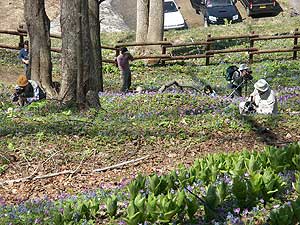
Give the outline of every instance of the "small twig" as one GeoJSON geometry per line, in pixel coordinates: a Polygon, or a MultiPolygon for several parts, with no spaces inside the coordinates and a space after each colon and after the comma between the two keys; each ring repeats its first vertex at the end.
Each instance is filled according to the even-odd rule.
{"type": "Polygon", "coordinates": [[[71,177],[79,171],[79,169],[81,166],[83,162],[86,158],[86,156],[84,157],[83,158],[80,163],[74,171],[70,174],[69,179],[71,177]]]}
{"type": "Polygon", "coordinates": [[[120,167],[124,165],[131,164],[129,163],[134,163],[145,159],[149,157],[149,155],[145,156],[140,158],[127,161],[117,164],[115,164],[115,165],[102,168],[98,169],[94,169],[93,172],[101,172],[112,169],[120,167]]]}

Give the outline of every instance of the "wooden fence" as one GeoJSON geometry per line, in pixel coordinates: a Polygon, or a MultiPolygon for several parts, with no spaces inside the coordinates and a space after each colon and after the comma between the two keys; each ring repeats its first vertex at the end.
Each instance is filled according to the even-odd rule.
{"type": "MultiPolygon", "coordinates": [[[[192,59],[205,58],[205,65],[209,65],[211,58],[218,54],[223,54],[243,52],[247,52],[249,64],[253,63],[254,59],[254,55],[263,54],[267,54],[287,52],[293,52],[292,59],[297,59],[297,52],[300,51],[300,45],[298,45],[298,40],[300,37],[300,33],[297,28],[292,34],[275,35],[271,36],[260,35],[253,33],[245,35],[229,36],[213,37],[209,34],[206,39],[207,40],[184,43],[173,43],[166,40],[158,42],[136,43],[119,43],[114,46],[107,46],[101,45],[102,49],[110,50],[115,52],[115,56],[119,55],[121,47],[134,47],[149,46],[153,45],[160,46],[161,50],[161,54],[157,55],[139,55],[134,57],[134,60],[149,59],[155,59],[160,60],[163,64],[167,61],[178,60],[187,60],[192,59]],[[255,47],[255,41],[269,41],[277,39],[293,39],[290,47],[274,49],[259,49],[259,47],[255,47]],[[242,48],[218,49],[214,49],[215,45],[223,41],[223,42],[228,41],[241,41],[248,42],[249,47],[242,48]],[[190,47],[193,46],[197,48],[199,54],[181,55],[173,55],[172,52],[168,53],[168,49],[190,47]]],[[[28,36],[26,30],[19,29],[16,31],[10,31],[0,30],[0,34],[16,35],[20,37],[18,46],[12,46],[0,44],[0,48],[19,50],[24,40],[24,36],[28,36]]],[[[114,59],[103,59],[103,62],[110,63],[115,63],[114,59]]],[[[51,48],[51,51],[57,52],[61,52],[61,48],[51,48]]],[[[50,38],[57,38],[61,39],[60,35],[51,34],[50,38]]]]}

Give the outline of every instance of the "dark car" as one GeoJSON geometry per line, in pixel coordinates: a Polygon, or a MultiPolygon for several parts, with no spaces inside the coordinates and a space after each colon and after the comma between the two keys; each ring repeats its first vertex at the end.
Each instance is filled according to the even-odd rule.
{"type": "Polygon", "coordinates": [[[275,13],[276,9],[276,1],[274,0],[240,0],[242,4],[245,8],[248,16],[261,14],[270,13],[270,14],[275,13]]]}
{"type": "Polygon", "coordinates": [[[235,3],[231,0],[191,0],[191,5],[195,8],[196,12],[200,12],[203,13],[205,26],[207,26],[211,24],[219,24],[234,23],[241,22],[242,20],[241,16],[235,5],[235,3]]]}

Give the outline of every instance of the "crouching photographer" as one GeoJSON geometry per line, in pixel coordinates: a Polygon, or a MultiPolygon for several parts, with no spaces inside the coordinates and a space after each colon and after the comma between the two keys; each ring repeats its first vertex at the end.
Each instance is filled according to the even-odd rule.
{"type": "Polygon", "coordinates": [[[17,85],[15,89],[15,93],[11,96],[12,101],[21,106],[23,106],[32,103],[32,102],[41,100],[46,98],[46,95],[36,82],[32,80],[28,80],[25,75],[20,75],[17,81],[17,85]]]}
{"type": "Polygon", "coordinates": [[[240,114],[244,115],[256,113],[259,114],[277,114],[278,110],[277,101],[275,93],[270,87],[266,80],[262,79],[259,79],[254,85],[255,90],[254,91],[250,96],[246,102],[242,102],[239,104],[239,108],[240,114]]]}

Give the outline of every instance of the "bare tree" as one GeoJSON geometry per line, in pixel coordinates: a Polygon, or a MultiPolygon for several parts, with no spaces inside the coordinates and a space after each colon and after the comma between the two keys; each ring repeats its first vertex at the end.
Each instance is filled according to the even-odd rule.
{"type": "Polygon", "coordinates": [[[149,0],[137,0],[137,17],[136,36],[136,42],[146,42],[147,38],[148,29],[149,21],[149,0]]]}
{"type": "Polygon", "coordinates": [[[163,39],[163,35],[164,17],[163,10],[164,4],[164,0],[137,0],[137,16],[136,37],[136,41],[139,42],[144,42],[148,41],[149,42],[162,41],[163,39]]]}
{"type": "Polygon", "coordinates": [[[91,54],[91,49],[93,49],[91,38],[90,24],[89,19],[89,2],[85,0],[61,0],[61,17],[62,45],[62,86],[60,94],[65,102],[70,102],[75,101],[80,108],[88,106],[99,107],[100,105],[98,95],[100,77],[95,74],[96,66],[93,50],[91,54]]]}
{"type": "Polygon", "coordinates": [[[62,81],[61,86],[60,95],[63,100],[67,102],[74,101],[76,100],[77,71],[78,66],[77,64],[76,45],[77,37],[76,26],[77,22],[76,5],[74,0],[61,0],[61,14],[60,18],[62,38],[62,53],[61,57],[62,65],[62,81]]]}
{"type": "Polygon", "coordinates": [[[30,62],[31,74],[32,78],[40,84],[44,89],[49,97],[55,96],[56,92],[52,86],[52,69],[50,48],[51,44],[50,39],[50,22],[48,17],[45,11],[45,4],[44,0],[25,0],[24,5],[24,12],[26,23],[27,29],[29,34],[30,44],[30,62]]]}
{"type": "Polygon", "coordinates": [[[150,0],[149,15],[149,24],[147,37],[147,41],[152,42],[158,41],[162,41],[163,39],[163,33],[164,19],[163,8],[164,0],[150,0]]]}
{"type": "Polygon", "coordinates": [[[102,56],[101,51],[100,30],[99,9],[99,4],[102,3],[97,1],[99,0],[89,0],[89,16],[90,34],[92,46],[92,50],[94,58],[94,74],[90,74],[92,75],[89,80],[90,80],[90,88],[95,91],[100,92],[98,91],[103,91],[103,86],[102,65],[102,56]]]}

